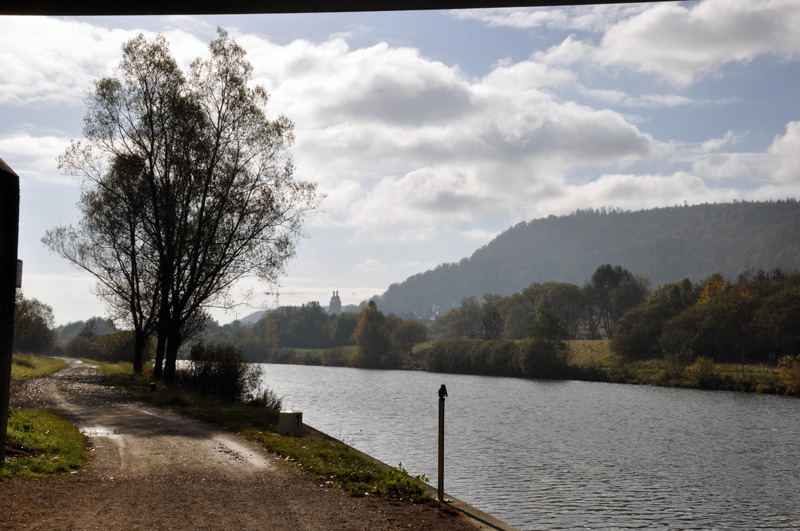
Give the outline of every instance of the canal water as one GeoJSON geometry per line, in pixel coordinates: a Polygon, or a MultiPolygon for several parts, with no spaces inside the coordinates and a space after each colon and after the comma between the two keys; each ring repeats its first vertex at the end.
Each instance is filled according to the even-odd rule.
{"type": "Polygon", "coordinates": [[[385,371],[266,364],[263,383],[283,397],[285,408],[302,411],[304,422],[391,465],[401,464],[413,475],[427,474],[430,484],[437,485],[438,388],[447,385],[444,491],[521,529],[800,529],[800,400],[785,397],[568,381],[547,381],[400,371],[385,371]]]}

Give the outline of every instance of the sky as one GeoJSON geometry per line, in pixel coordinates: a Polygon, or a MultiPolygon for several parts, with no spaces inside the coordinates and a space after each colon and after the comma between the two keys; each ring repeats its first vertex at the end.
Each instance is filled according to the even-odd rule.
{"type": "Polygon", "coordinates": [[[295,123],[296,143],[291,149],[298,179],[316,181],[325,198],[319,211],[306,216],[306,237],[287,266],[278,293],[250,278],[236,286],[234,296],[243,303],[229,310],[210,310],[222,324],[261,309],[316,300],[325,306],[337,290],[344,305],[360,303],[410,276],[464,258],[516,223],[588,208],[642,209],[686,204],[800,198],[800,3],[796,0],[710,0],[699,2],[415,12],[217,16],[60,17],[0,17],[0,156],[21,178],[19,257],[24,261],[23,294],[51,305],[57,325],[107,314],[103,303],[92,294],[94,279],[41,245],[45,230],[79,222],[80,178],[59,173],[56,160],[72,140],[82,139],[84,101],[95,80],[111,74],[121,58],[121,44],[139,34],[164,35],[181,67],[208,54],[207,46],[221,26],[245,49],[253,67],[253,81],[269,90],[268,116],[285,115],[295,123]]]}

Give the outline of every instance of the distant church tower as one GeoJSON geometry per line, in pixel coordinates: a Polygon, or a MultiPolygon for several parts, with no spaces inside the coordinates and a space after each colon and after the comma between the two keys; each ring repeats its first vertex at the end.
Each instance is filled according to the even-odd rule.
{"type": "Polygon", "coordinates": [[[330,314],[337,314],[341,313],[342,306],[341,304],[341,300],[339,296],[338,291],[334,291],[329,306],[329,310],[328,310],[330,314]]]}

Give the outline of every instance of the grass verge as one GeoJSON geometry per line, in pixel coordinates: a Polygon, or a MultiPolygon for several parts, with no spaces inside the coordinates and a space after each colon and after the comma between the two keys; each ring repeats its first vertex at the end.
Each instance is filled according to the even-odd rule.
{"type": "Polygon", "coordinates": [[[69,421],[50,411],[36,410],[22,410],[10,407],[9,416],[6,461],[0,472],[0,478],[12,476],[37,476],[50,475],[80,468],[88,458],[84,436],[69,421]]]}
{"type": "Polygon", "coordinates": [[[296,464],[301,470],[314,476],[320,485],[342,489],[355,496],[378,496],[396,501],[437,504],[427,493],[420,481],[426,481],[425,477],[411,478],[400,464],[394,468],[386,466],[359,453],[343,443],[307,433],[300,437],[278,435],[279,412],[272,410],[241,403],[224,402],[186,390],[178,386],[168,387],[158,384],[154,392],[151,387],[152,380],[133,374],[130,364],[100,364],[100,370],[109,377],[109,383],[128,389],[136,399],[149,404],[167,409],[175,413],[195,418],[240,434],[256,442],[266,449],[296,464]]]}
{"type": "Polygon", "coordinates": [[[62,358],[45,357],[14,352],[12,360],[11,379],[14,380],[35,378],[52,374],[67,365],[62,358]]]}
{"type": "MultiPolygon", "coordinates": [[[[88,458],[83,435],[66,419],[50,411],[19,409],[10,407],[7,434],[6,461],[0,468],[0,479],[15,476],[46,476],[80,468],[88,458]]],[[[11,376],[12,380],[28,379],[50,375],[67,365],[63,359],[38,356],[14,352],[13,356],[11,376]]]]}
{"type": "Polygon", "coordinates": [[[609,340],[569,340],[569,364],[580,371],[583,379],[632,384],[722,390],[776,394],[786,393],[786,386],[781,380],[778,367],[761,364],[745,364],[744,369],[740,363],[715,363],[707,360],[703,367],[699,367],[697,362],[690,364],[682,364],[670,360],[656,359],[627,362],[611,350],[609,340]]]}

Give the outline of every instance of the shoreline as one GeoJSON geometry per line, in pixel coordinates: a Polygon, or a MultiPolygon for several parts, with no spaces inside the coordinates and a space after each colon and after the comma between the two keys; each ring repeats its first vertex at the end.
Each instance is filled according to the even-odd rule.
{"type": "MultiPolygon", "coordinates": [[[[519,531],[517,528],[445,492],[445,501],[443,505],[457,510],[465,516],[480,529],[488,530],[509,531],[519,531]]],[[[343,445],[360,455],[387,468],[392,468],[391,466],[370,455],[365,453],[338,439],[308,424],[303,423],[303,429],[314,436],[333,441],[343,445]]],[[[435,500],[438,495],[438,489],[431,485],[423,482],[424,487],[430,496],[435,500]]]]}

